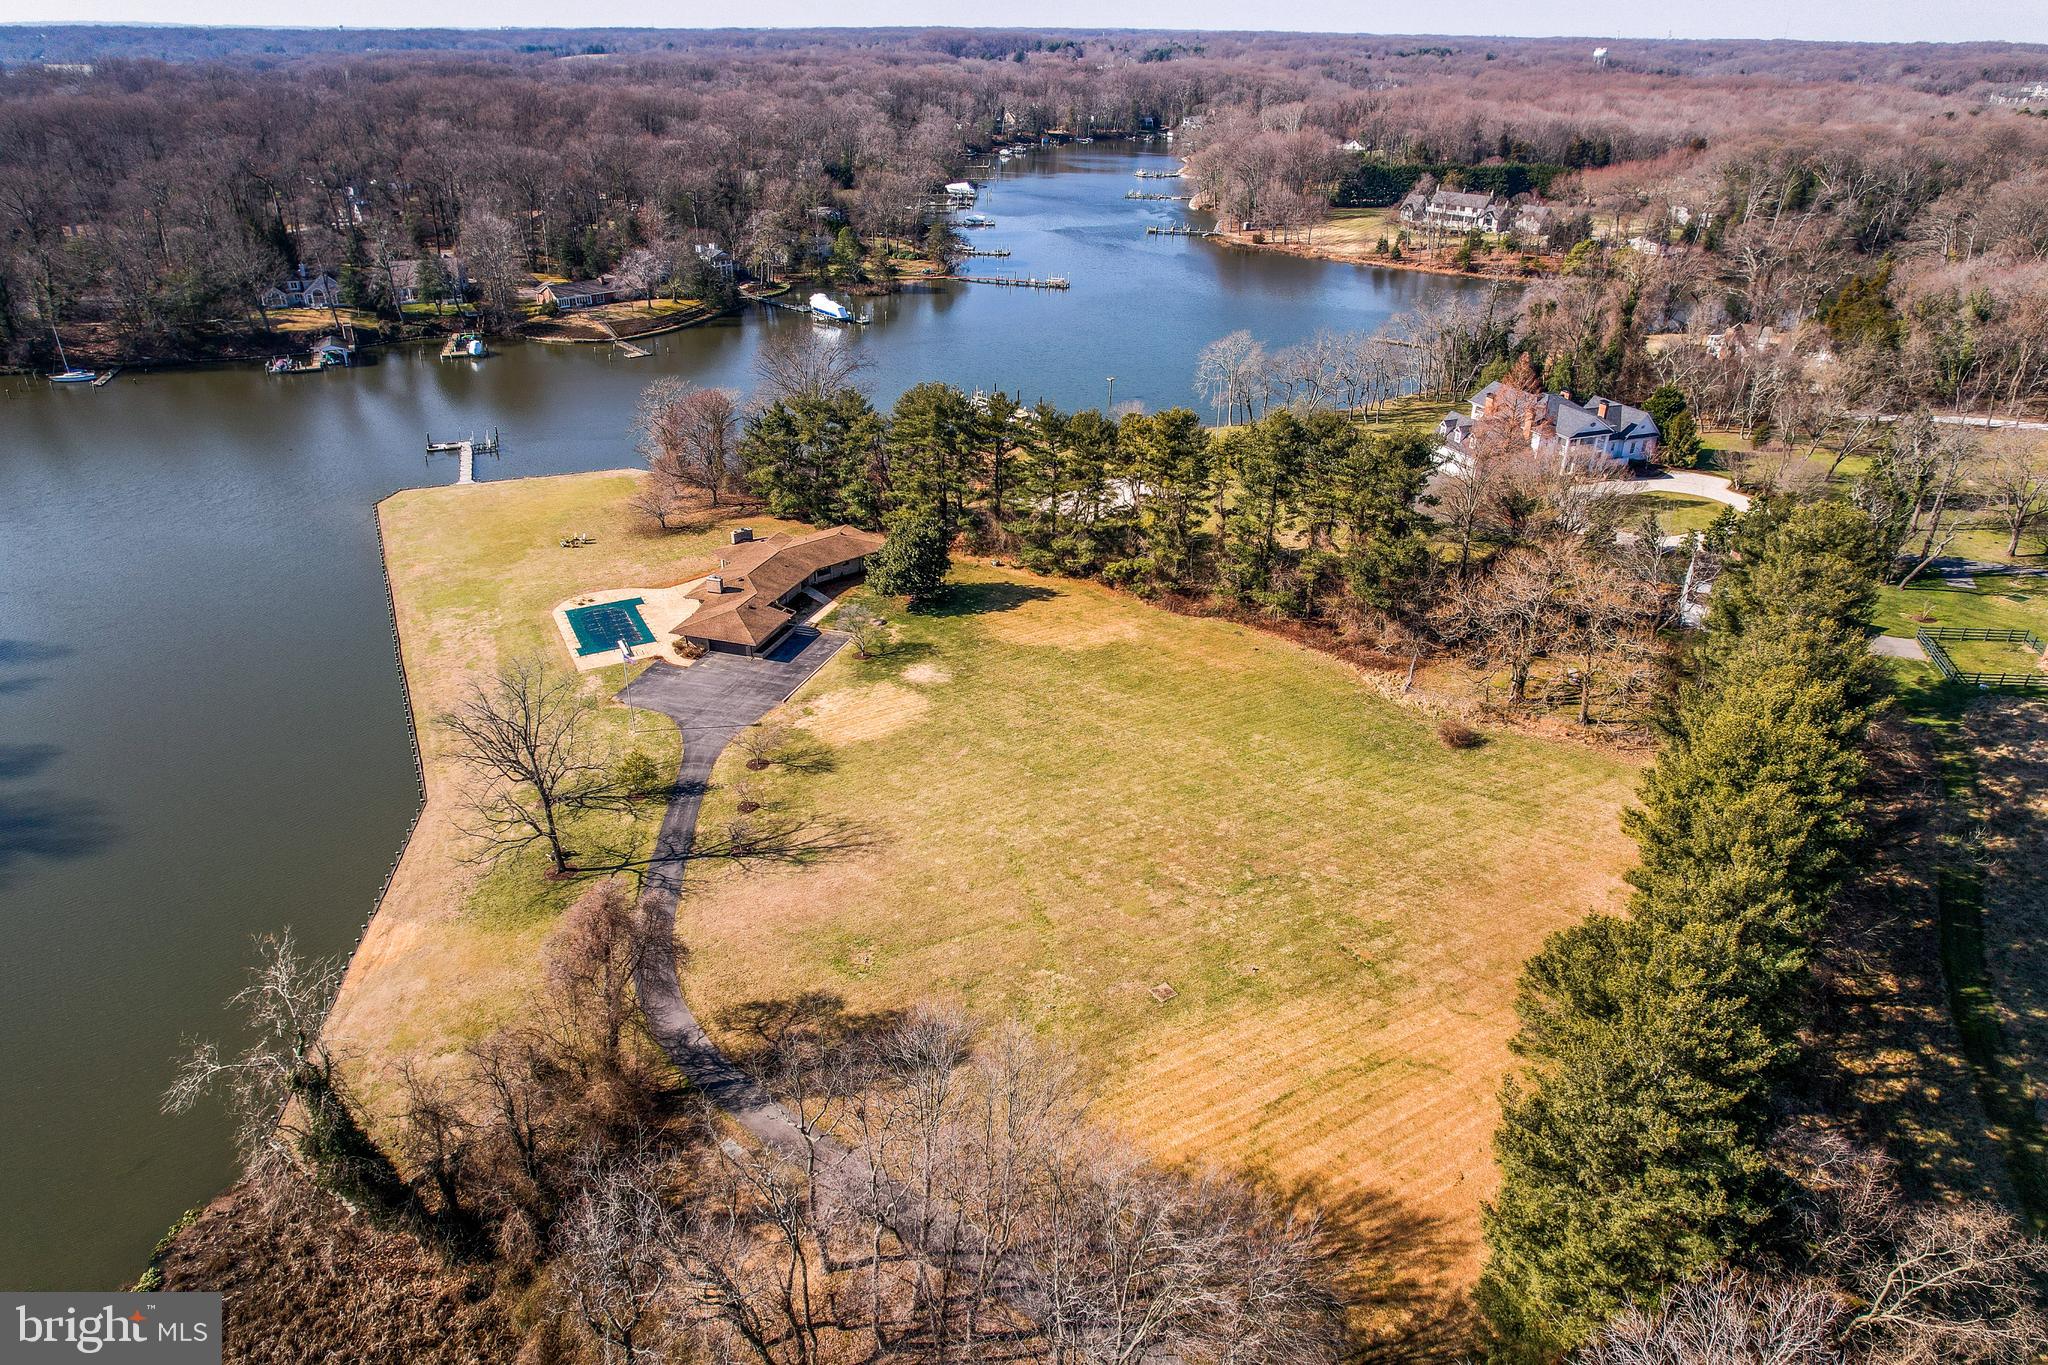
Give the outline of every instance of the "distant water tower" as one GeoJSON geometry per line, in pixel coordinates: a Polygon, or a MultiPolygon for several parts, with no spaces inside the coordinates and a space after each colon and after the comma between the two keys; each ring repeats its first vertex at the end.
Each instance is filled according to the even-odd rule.
{"type": "Polygon", "coordinates": [[[1609,64],[1609,49],[1603,46],[1593,50],[1592,57],[1595,67],[1604,67],[1609,64]]]}

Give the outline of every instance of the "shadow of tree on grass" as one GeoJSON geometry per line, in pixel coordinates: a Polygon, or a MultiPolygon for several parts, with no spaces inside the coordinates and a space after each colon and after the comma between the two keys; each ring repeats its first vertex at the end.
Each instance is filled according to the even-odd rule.
{"type": "Polygon", "coordinates": [[[945,618],[981,615],[1013,610],[1032,603],[1052,600],[1060,595],[1057,590],[1043,585],[1011,582],[953,584],[941,598],[919,604],[914,610],[915,615],[945,618]]]}

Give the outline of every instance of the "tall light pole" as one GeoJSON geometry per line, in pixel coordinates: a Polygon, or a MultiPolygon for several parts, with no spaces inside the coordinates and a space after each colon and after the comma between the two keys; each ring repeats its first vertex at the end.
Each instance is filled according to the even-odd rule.
{"type": "Polygon", "coordinates": [[[1114,385],[1117,376],[1111,375],[1106,378],[1107,388],[1107,400],[1106,415],[1112,415],[1114,407],[1114,385]]]}

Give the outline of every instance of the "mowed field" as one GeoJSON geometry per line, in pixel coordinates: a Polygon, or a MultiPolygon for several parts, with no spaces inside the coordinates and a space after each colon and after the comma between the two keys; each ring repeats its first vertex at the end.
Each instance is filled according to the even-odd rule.
{"type": "Polygon", "coordinates": [[[744,776],[771,808],[856,822],[876,841],[869,849],[809,868],[761,870],[701,864],[679,915],[687,994],[715,1030],[746,1005],[824,991],[857,1011],[952,999],[987,1019],[1013,1015],[1075,1045],[1099,1071],[1100,1114],[1161,1155],[1245,1166],[1359,1212],[1363,1222],[1402,1239],[1386,1248],[1402,1274],[1463,1283],[1477,1267],[1477,1208],[1494,1183],[1489,1149],[1519,967],[1549,931],[1619,902],[1632,848],[1617,826],[1637,773],[1630,761],[1586,747],[1500,732],[1472,751],[1444,748],[1427,715],[1379,696],[1338,662],[1231,623],[1182,617],[1093,585],[962,564],[951,602],[927,615],[876,602],[897,628],[894,648],[872,661],[845,651],[787,705],[813,761],[749,775],[736,751],[722,759],[701,828],[733,818],[732,782],[744,776]]]}
{"type": "MultiPolygon", "coordinates": [[[[477,846],[465,833],[465,780],[431,718],[457,704],[505,659],[536,652],[566,675],[574,671],[549,612],[554,605],[584,590],[677,584],[712,568],[726,528],[668,535],[652,533],[626,506],[638,474],[607,472],[408,490],[378,507],[430,800],[384,902],[354,959],[328,1027],[374,1101],[394,1062],[409,1055],[431,1061],[516,1015],[535,980],[538,944],[583,883],[546,879],[544,857],[535,849],[492,867],[474,862],[477,846]],[[594,535],[595,545],[565,550],[560,539],[582,531],[594,535]]],[[[593,749],[607,759],[637,747],[671,770],[680,752],[674,727],[611,701],[623,671],[612,666],[580,678],[593,749]]],[[[583,844],[646,850],[658,825],[663,803],[655,799],[626,816],[606,816],[580,829],[583,844]]],[[[781,524],[758,517],[749,522],[765,531],[781,524]]]]}

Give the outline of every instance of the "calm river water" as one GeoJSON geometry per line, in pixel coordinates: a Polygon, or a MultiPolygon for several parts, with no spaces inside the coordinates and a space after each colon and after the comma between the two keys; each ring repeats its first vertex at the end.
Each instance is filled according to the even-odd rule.
{"type": "MultiPolygon", "coordinates": [[[[279,379],[245,367],[127,375],[96,391],[0,379],[0,1103],[0,1288],[106,1288],[134,1277],[165,1225],[230,1179],[229,1133],[216,1112],[169,1120],[156,1107],[181,1036],[223,1036],[253,934],[290,925],[314,952],[344,952],[354,941],[413,807],[414,793],[370,507],[395,488],[450,479],[451,465],[425,461],[423,442],[499,427],[506,455],[479,471],[484,478],[608,468],[633,462],[630,418],[637,391],[657,374],[750,388],[752,356],[765,327],[815,324],[762,310],[660,339],[654,359],[624,361],[596,348],[512,344],[487,362],[438,363],[431,348],[404,348],[354,371],[279,379]]],[[[875,358],[867,380],[879,404],[926,378],[1008,390],[1074,407],[1137,398],[1152,407],[1189,403],[1197,350],[1237,327],[1279,346],[1323,328],[1367,329],[1457,284],[1434,277],[1239,252],[1142,230],[1186,219],[1180,205],[1125,200],[1138,169],[1171,166],[1170,157],[1114,146],[1038,154],[998,175],[977,206],[998,224],[969,238],[1014,254],[975,265],[1073,280],[1067,293],[951,284],[873,301],[875,326],[837,334],[875,358]]]]}

